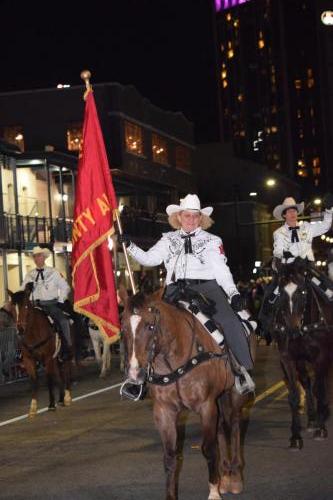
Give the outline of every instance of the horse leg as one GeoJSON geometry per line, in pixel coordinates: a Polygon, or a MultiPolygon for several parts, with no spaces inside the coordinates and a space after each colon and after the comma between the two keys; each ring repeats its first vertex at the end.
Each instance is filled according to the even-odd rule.
{"type": "Polygon", "coordinates": [[[225,494],[229,492],[230,482],[230,476],[231,466],[229,457],[229,453],[226,435],[226,415],[230,414],[231,400],[231,395],[229,391],[221,396],[218,400],[219,415],[218,422],[218,427],[217,434],[220,458],[220,472],[221,476],[219,486],[219,490],[221,494],[225,494]]]}
{"type": "Polygon", "coordinates": [[[111,363],[111,352],[110,345],[108,341],[103,339],[103,344],[102,363],[102,367],[100,375],[100,378],[105,378],[107,374],[107,373],[110,369],[111,363]]]}
{"type": "Polygon", "coordinates": [[[234,390],[231,391],[231,402],[232,406],[231,410],[230,429],[231,467],[229,491],[234,494],[238,494],[242,492],[243,488],[242,468],[241,445],[241,430],[242,408],[248,398],[240,395],[234,390]]]}
{"type": "Polygon", "coordinates": [[[300,382],[305,391],[306,398],[307,414],[308,420],[307,425],[307,429],[309,432],[313,431],[316,426],[316,414],[313,395],[311,379],[308,372],[304,361],[299,361],[296,365],[299,377],[300,382]]]}
{"type": "Polygon", "coordinates": [[[288,399],[292,414],[292,419],[291,430],[292,434],[290,440],[290,450],[298,450],[302,449],[303,445],[303,440],[301,436],[301,425],[299,411],[299,391],[297,385],[297,373],[295,363],[291,359],[287,352],[282,352],[280,357],[281,365],[286,376],[289,394],[288,395],[288,399]]]}
{"type": "Polygon", "coordinates": [[[120,371],[123,373],[125,370],[125,348],[124,343],[122,339],[120,339],[119,344],[120,365],[120,371]]]}
{"type": "Polygon", "coordinates": [[[314,393],[316,397],[317,401],[317,407],[318,429],[314,433],[314,439],[319,440],[326,439],[328,435],[327,430],[325,423],[329,415],[329,406],[327,396],[327,382],[328,368],[329,368],[327,363],[321,364],[320,366],[318,362],[315,367],[315,372],[314,393]]]}
{"type": "Polygon", "coordinates": [[[23,363],[30,380],[32,391],[32,397],[30,405],[29,413],[29,417],[32,418],[36,416],[37,412],[37,404],[38,382],[38,377],[37,373],[36,364],[34,360],[27,356],[23,354],[23,363]]]}
{"type": "Polygon", "coordinates": [[[172,408],[163,406],[163,407],[155,403],[153,411],[155,424],[160,434],[163,446],[164,454],[164,467],[166,475],[166,500],[177,500],[178,496],[177,460],[177,423],[178,411],[172,408]]]}
{"type": "Polygon", "coordinates": [[[200,411],[201,422],[203,434],[202,452],[207,461],[209,478],[209,495],[208,500],[218,500],[221,498],[219,492],[219,479],[220,481],[218,464],[217,441],[217,435],[218,413],[217,405],[215,400],[211,399],[201,406],[200,411]]]}
{"type": "Polygon", "coordinates": [[[53,411],[56,409],[54,391],[54,378],[56,370],[55,368],[56,362],[57,361],[52,358],[47,361],[45,365],[45,369],[49,394],[49,404],[48,409],[49,411],[53,411]]]}
{"type": "Polygon", "coordinates": [[[72,364],[71,360],[68,360],[64,362],[64,390],[64,406],[70,406],[72,402],[71,391],[71,368],[72,364]]]}

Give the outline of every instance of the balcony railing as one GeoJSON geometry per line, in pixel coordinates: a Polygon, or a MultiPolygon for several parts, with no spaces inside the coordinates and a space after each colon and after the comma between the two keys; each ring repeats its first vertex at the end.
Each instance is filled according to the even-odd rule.
{"type": "MultiPolygon", "coordinates": [[[[50,246],[55,242],[67,242],[71,241],[72,235],[72,221],[69,219],[59,218],[51,219],[47,217],[26,216],[11,214],[3,214],[0,218],[0,247],[15,250],[30,250],[33,246],[41,244],[50,246]]],[[[136,240],[149,243],[154,240],[160,237],[161,233],[170,230],[165,215],[136,209],[128,209],[123,212],[121,218],[124,230],[128,234],[136,240]]]]}
{"type": "Polygon", "coordinates": [[[37,217],[8,214],[3,214],[0,218],[0,246],[4,248],[20,250],[26,250],[37,244],[51,245],[56,241],[61,241],[66,242],[71,240],[71,220],[60,218],[52,219],[45,217],[37,217]]]}

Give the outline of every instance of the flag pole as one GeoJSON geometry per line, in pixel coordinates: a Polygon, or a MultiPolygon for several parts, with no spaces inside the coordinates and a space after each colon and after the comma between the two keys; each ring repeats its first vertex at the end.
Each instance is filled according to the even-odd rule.
{"type": "MultiPolygon", "coordinates": [[[[122,247],[125,258],[126,265],[129,276],[131,286],[133,294],[133,296],[136,292],[136,288],[135,284],[132,270],[130,266],[127,250],[125,243],[122,243],[122,247]]],[[[83,70],[80,75],[82,80],[84,80],[86,86],[86,90],[84,94],[83,98],[85,101],[88,95],[92,90],[92,85],[90,84],[91,72],[88,70],[83,70]]],[[[123,234],[122,226],[119,215],[118,208],[114,211],[118,229],[119,236],[123,234]]]]}

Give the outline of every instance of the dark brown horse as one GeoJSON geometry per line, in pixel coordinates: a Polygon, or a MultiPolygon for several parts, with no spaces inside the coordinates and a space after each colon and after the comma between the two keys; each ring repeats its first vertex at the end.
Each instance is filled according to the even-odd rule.
{"type": "Polygon", "coordinates": [[[306,261],[298,258],[291,264],[280,264],[278,271],[278,283],[280,294],[274,322],[273,333],[279,348],[281,365],[286,378],[289,394],[289,402],[292,414],[290,448],[297,450],[303,448],[303,440],[301,434],[301,425],[299,407],[300,402],[299,385],[299,381],[305,389],[308,420],[307,427],[309,431],[314,431],[314,439],[323,439],[327,437],[327,430],[325,424],[329,414],[329,406],[327,396],[328,371],[333,359],[333,303],[327,303],[320,293],[316,291],[311,283],[311,272],[306,261]]]}
{"type": "Polygon", "coordinates": [[[72,360],[60,361],[58,357],[59,349],[59,342],[54,328],[44,311],[38,307],[34,307],[29,298],[31,291],[28,284],[24,291],[19,291],[14,293],[8,290],[13,305],[17,307],[17,326],[21,342],[23,361],[24,366],[30,378],[32,386],[32,398],[29,413],[29,417],[34,417],[37,413],[38,375],[37,366],[40,362],[45,368],[49,393],[49,410],[56,410],[54,390],[55,381],[59,386],[59,405],[68,406],[71,404],[71,394],[70,390],[71,376],[70,369],[72,360]]]}
{"type": "Polygon", "coordinates": [[[162,439],[164,454],[164,464],[166,475],[166,500],[174,500],[178,498],[177,442],[178,438],[177,424],[180,413],[185,409],[194,411],[200,415],[203,435],[202,452],[207,461],[209,477],[209,500],[221,499],[220,494],[228,492],[239,493],[243,489],[240,438],[241,409],[250,396],[240,396],[234,389],[235,378],[228,359],[201,324],[188,312],[162,301],[159,293],[151,296],[137,295],[130,298],[122,292],[122,299],[125,306],[122,322],[122,328],[124,335],[126,370],[130,380],[139,384],[147,380],[153,402],[154,421],[162,439]],[[229,425],[231,435],[229,456],[224,424],[229,425]]]}

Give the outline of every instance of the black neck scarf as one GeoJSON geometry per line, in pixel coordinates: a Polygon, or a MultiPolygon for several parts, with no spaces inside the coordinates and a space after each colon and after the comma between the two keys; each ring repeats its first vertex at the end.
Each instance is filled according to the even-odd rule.
{"type": "Polygon", "coordinates": [[[39,279],[40,277],[44,282],[44,269],[42,268],[40,269],[35,269],[37,270],[37,274],[35,280],[36,283],[39,279]]]}
{"type": "Polygon", "coordinates": [[[189,233],[182,235],[181,234],[181,238],[185,240],[184,246],[185,250],[185,254],[191,254],[193,253],[191,239],[194,235],[195,237],[195,232],[191,233],[189,233]]]}
{"type": "Polygon", "coordinates": [[[297,242],[299,242],[299,239],[297,231],[299,228],[299,226],[294,226],[296,227],[289,227],[289,231],[291,231],[291,241],[292,243],[297,242]]]}

